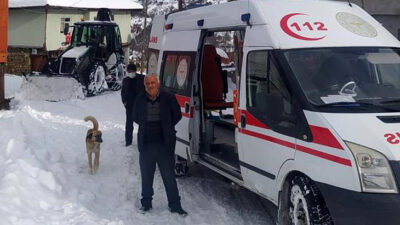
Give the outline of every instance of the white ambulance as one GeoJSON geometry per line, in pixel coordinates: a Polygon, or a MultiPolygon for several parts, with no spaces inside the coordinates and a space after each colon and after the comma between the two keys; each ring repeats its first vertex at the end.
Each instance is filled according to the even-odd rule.
{"type": "Polygon", "coordinates": [[[236,183],[267,198],[279,207],[277,224],[314,224],[357,225],[400,224],[400,194],[400,42],[379,23],[357,5],[347,2],[316,0],[240,0],[221,4],[193,8],[154,18],[149,45],[148,73],[158,74],[163,88],[175,94],[181,107],[183,118],[177,126],[177,170],[185,172],[183,164],[187,161],[199,163],[221,174],[236,183]]]}

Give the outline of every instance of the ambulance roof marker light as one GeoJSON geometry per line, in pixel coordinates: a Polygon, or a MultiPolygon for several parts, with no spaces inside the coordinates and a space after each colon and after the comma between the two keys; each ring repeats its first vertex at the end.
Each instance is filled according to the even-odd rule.
{"type": "Polygon", "coordinates": [[[197,24],[200,28],[201,27],[204,25],[204,19],[200,19],[202,20],[197,20],[197,24]]]}
{"type": "Polygon", "coordinates": [[[251,17],[250,13],[245,13],[247,14],[242,14],[241,17],[241,21],[248,23],[246,24],[250,26],[251,26],[250,21],[250,15],[251,17]]]}

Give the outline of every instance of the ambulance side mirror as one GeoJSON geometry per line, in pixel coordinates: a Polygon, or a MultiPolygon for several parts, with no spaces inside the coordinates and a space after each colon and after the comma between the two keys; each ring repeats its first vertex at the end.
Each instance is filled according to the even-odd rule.
{"type": "Polygon", "coordinates": [[[270,94],[266,95],[265,102],[266,100],[266,105],[265,110],[266,116],[268,120],[273,122],[274,123],[280,123],[283,118],[284,109],[283,102],[283,98],[281,95],[274,93],[275,94],[270,94]]]}

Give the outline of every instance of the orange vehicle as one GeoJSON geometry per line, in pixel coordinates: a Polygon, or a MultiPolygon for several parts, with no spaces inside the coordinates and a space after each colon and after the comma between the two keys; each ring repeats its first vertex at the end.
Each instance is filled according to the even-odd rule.
{"type": "Polygon", "coordinates": [[[5,63],[7,60],[7,50],[8,42],[7,44],[8,34],[8,0],[4,0],[0,1],[0,63],[5,63]]]}

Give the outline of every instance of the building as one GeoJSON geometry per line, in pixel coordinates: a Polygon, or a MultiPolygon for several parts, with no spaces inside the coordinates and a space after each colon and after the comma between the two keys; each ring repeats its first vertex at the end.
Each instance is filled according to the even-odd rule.
{"type": "Polygon", "coordinates": [[[72,25],[76,22],[85,20],[94,20],[97,15],[98,8],[108,8],[112,10],[114,17],[114,21],[119,25],[121,33],[121,37],[125,52],[128,52],[131,29],[131,14],[142,10],[142,6],[138,3],[132,0],[82,0],[78,1],[66,0],[38,0],[34,1],[26,0],[9,0],[9,30],[8,35],[9,55],[7,69],[8,73],[19,74],[23,72],[40,71],[44,63],[49,55],[56,55],[61,50],[66,47],[64,43],[66,38],[63,32],[66,24],[72,25]]]}

